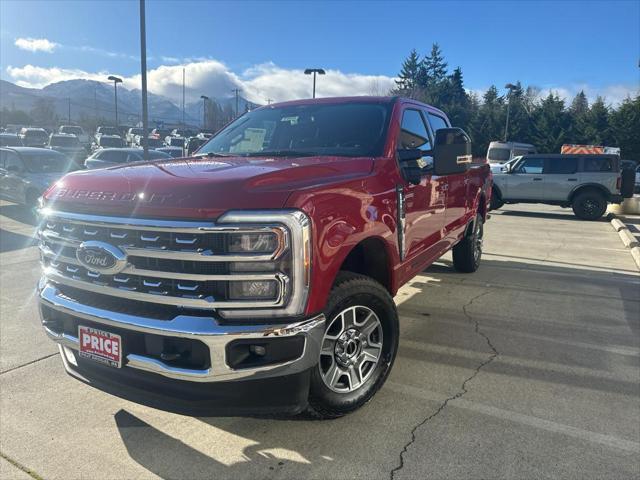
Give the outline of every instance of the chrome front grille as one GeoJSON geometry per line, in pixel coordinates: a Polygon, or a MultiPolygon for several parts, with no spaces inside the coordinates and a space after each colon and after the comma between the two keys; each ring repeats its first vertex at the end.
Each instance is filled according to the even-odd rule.
{"type": "Polygon", "coordinates": [[[284,309],[293,290],[291,279],[294,266],[299,265],[292,250],[290,229],[281,224],[234,223],[229,224],[106,217],[45,210],[39,232],[41,253],[46,279],[59,285],[129,300],[189,308],[244,309],[284,309]],[[75,256],[83,242],[100,242],[118,248],[126,257],[126,266],[116,273],[108,274],[89,268],[75,256]],[[273,232],[278,237],[277,248],[271,252],[247,253],[228,253],[228,234],[247,233],[273,232]],[[230,293],[233,282],[274,282],[273,297],[233,299],[230,293]],[[235,270],[238,263],[243,265],[242,271],[235,270]]]}

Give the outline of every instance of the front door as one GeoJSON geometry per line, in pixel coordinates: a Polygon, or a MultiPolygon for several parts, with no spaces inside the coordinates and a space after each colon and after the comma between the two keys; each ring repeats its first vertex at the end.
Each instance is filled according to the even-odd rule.
{"type": "Polygon", "coordinates": [[[544,158],[525,158],[514,166],[514,170],[507,175],[505,179],[506,188],[504,194],[506,199],[521,200],[536,200],[544,198],[544,158]]]}
{"type": "MultiPolygon", "coordinates": [[[[445,178],[437,176],[431,174],[432,157],[425,157],[419,162],[425,171],[419,184],[406,183],[400,187],[399,197],[404,203],[405,221],[403,258],[407,263],[405,274],[410,275],[420,270],[440,254],[444,240],[443,236],[445,213],[445,205],[447,184],[445,178]]],[[[397,145],[397,149],[414,149],[431,150],[431,141],[423,115],[418,109],[408,108],[403,112],[400,136],[397,145]]]]}

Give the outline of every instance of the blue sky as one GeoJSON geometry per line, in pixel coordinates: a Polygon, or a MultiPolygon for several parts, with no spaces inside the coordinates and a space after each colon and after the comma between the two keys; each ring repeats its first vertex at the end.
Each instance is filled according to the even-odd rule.
{"type": "MultiPolygon", "coordinates": [[[[583,87],[591,97],[604,93],[612,103],[638,89],[640,49],[640,1],[440,2],[318,2],[308,1],[268,2],[183,2],[147,0],[147,34],[151,90],[175,98],[181,78],[182,65],[188,65],[188,88],[190,96],[205,93],[220,97],[237,85],[255,99],[306,96],[310,82],[299,71],[309,66],[321,66],[331,71],[317,83],[319,95],[373,93],[387,89],[411,48],[427,54],[433,42],[439,43],[451,67],[462,66],[467,88],[476,91],[518,80],[543,90],[554,89],[568,97],[583,87]]],[[[126,76],[125,86],[137,86],[139,69],[138,1],[23,1],[1,0],[0,5],[0,77],[30,87],[73,77],[101,79],[106,72],[126,76]],[[33,38],[50,42],[35,44],[33,38]]]]}

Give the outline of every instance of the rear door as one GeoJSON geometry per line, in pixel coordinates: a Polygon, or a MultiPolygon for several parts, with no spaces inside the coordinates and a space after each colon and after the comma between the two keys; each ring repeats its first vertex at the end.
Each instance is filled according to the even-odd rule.
{"type": "Polygon", "coordinates": [[[504,198],[512,200],[535,200],[544,198],[543,176],[545,159],[541,157],[526,157],[516,164],[513,171],[505,176],[504,182],[505,186],[504,198]]]}
{"type": "Polygon", "coordinates": [[[542,183],[544,199],[549,200],[560,201],[567,200],[571,191],[579,184],[578,161],[578,157],[568,156],[550,158],[546,159],[544,170],[544,179],[542,183]]]}
{"type": "MultiPolygon", "coordinates": [[[[469,176],[465,173],[447,175],[439,178],[439,181],[446,185],[445,230],[447,234],[453,232],[453,236],[456,237],[459,230],[465,226],[467,221],[466,217],[468,177],[469,176]]],[[[429,122],[435,139],[435,132],[440,129],[449,128],[449,122],[443,117],[434,112],[429,111],[428,116],[429,122]]]]}

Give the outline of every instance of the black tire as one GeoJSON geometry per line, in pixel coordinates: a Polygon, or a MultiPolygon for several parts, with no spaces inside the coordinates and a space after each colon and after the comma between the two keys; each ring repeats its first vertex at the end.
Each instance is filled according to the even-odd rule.
{"type": "Polygon", "coordinates": [[[483,215],[477,214],[476,219],[472,227],[467,232],[464,238],[452,249],[453,257],[453,265],[456,270],[465,273],[471,273],[476,271],[480,264],[482,254],[483,238],[483,215]]]}
{"type": "MultiPolygon", "coordinates": [[[[334,324],[334,319],[338,319],[340,313],[353,307],[370,309],[376,316],[382,333],[380,354],[376,364],[371,366],[360,386],[350,391],[337,392],[330,388],[323,379],[323,364],[328,355],[321,355],[317,366],[312,369],[309,398],[309,405],[305,413],[307,416],[317,419],[329,419],[341,417],[363,406],[383,385],[393,365],[398,347],[399,325],[395,303],[386,289],[376,281],[366,276],[347,272],[340,272],[332,289],[325,313],[327,320],[325,336],[334,324]]],[[[340,361],[329,354],[329,359],[336,364],[340,361]]],[[[332,340],[324,338],[321,347],[332,340]]]]}
{"type": "Polygon", "coordinates": [[[496,210],[500,208],[504,205],[504,203],[499,197],[495,190],[493,190],[492,193],[490,203],[490,210],[496,210]]]}
{"type": "Polygon", "coordinates": [[[607,206],[607,202],[603,194],[594,190],[589,190],[584,192],[579,193],[573,198],[572,205],[573,212],[580,219],[592,221],[601,218],[605,213],[607,206]]]}

